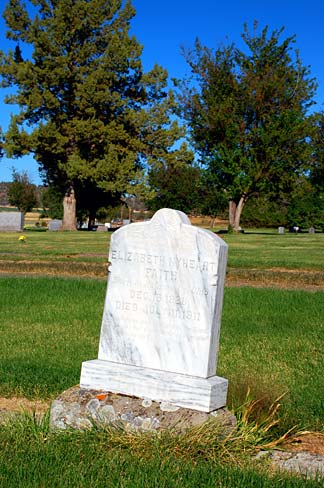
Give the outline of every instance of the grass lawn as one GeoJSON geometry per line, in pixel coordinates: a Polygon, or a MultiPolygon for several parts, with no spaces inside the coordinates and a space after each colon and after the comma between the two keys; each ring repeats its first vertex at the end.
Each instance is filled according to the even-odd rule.
{"type": "MultiPolygon", "coordinates": [[[[322,349],[324,338],[324,234],[278,235],[275,231],[223,236],[229,245],[229,283],[235,272],[246,286],[250,283],[258,286],[227,287],[225,293],[218,366],[217,373],[229,379],[229,407],[236,408],[244,402],[248,389],[251,397],[259,399],[254,415],[263,418],[272,402],[281,395],[280,423],[273,435],[277,436],[296,424],[305,429],[324,430],[324,353],[322,349]],[[272,280],[284,272],[290,277],[280,278],[278,288],[261,288],[272,280]]],[[[110,234],[89,232],[67,233],[25,232],[26,243],[18,242],[19,233],[0,233],[0,344],[0,397],[25,396],[32,399],[50,399],[79,382],[81,362],[97,357],[98,344],[106,284],[108,250],[110,234]]],[[[110,433],[99,431],[80,433],[49,433],[47,421],[40,425],[30,418],[21,418],[0,429],[0,487],[143,487],[222,487],[226,488],[265,487],[302,487],[307,482],[281,475],[271,476],[252,468],[241,452],[230,453],[226,462],[211,456],[213,448],[195,442],[187,450],[178,439],[166,444],[158,437],[143,445],[144,440],[125,438],[119,442],[110,433]]],[[[307,486],[321,487],[323,482],[308,481],[307,486]]]]}
{"type": "MultiPolygon", "coordinates": [[[[90,232],[27,232],[23,233],[26,238],[25,242],[19,242],[17,233],[0,233],[0,272],[37,272],[49,274],[58,274],[87,275],[105,277],[107,272],[106,265],[111,234],[107,232],[102,233],[90,232]]],[[[252,230],[243,234],[225,234],[221,236],[229,245],[228,269],[258,270],[273,269],[277,270],[309,271],[323,273],[324,269],[324,234],[292,234],[278,235],[276,231],[258,232],[252,230]]]]}
{"type": "Polygon", "coordinates": [[[243,234],[226,234],[221,236],[229,245],[229,255],[228,266],[236,268],[279,268],[299,270],[315,270],[324,271],[324,233],[316,234],[290,234],[278,235],[275,230],[271,233],[250,230],[243,234]]]}
{"type": "Polygon", "coordinates": [[[321,481],[307,481],[283,474],[268,474],[263,470],[254,468],[243,456],[237,466],[233,456],[224,463],[221,458],[213,461],[205,459],[201,454],[191,457],[175,448],[184,440],[173,439],[173,447],[169,439],[142,435],[140,440],[138,435],[124,434],[101,431],[83,432],[66,432],[52,433],[48,431],[48,423],[38,427],[32,420],[27,418],[18,423],[12,423],[2,429],[0,433],[1,450],[0,463],[0,486],[6,488],[22,487],[27,488],[83,488],[87,487],[96,488],[207,488],[302,488],[306,486],[310,488],[319,488],[323,486],[321,481]],[[118,438],[129,441],[129,446],[119,445],[118,438]]]}
{"type": "MultiPolygon", "coordinates": [[[[296,423],[308,428],[324,428],[323,402],[324,378],[319,372],[324,370],[324,353],[321,346],[324,341],[324,292],[312,293],[301,291],[242,288],[226,288],[222,324],[218,373],[230,380],[229,405],[237,406],[243,401],[249,387],[254,398],[261,398],[265,408],[281,394],[287,393],[282,402],[282,417],[285,428],[296,423]]],[[[0,395],[8,397],[12,394],[44,398],[55,396],[65,389],[78,383],[82,361],[97,358],[97,352],[106,283],[100,280],[91,280],[37,277],[3,277],[0,281],[0,306],[1,310],[0,341],[3,346],[0,361],[0,395]]]]}
{"type": "Polygon", "coordinates": [[[1,449],[0,464],[0,486],[7,488],[25,487],[23,488],[47,488],[67,487],[80,488],[88,487],[95,488],[204,488],[304,488],[319,488],[323,486],[321,481],[300,479],[283,474],[269,474],[248,464],[243,467],[243,461],[236,466],[233,458],[228,463],[221,463],[221,460],[212,462],[199,457],[192,459],[188,456],[176,455],[165,450],[168,442],[162,438],[144,440],[146,447],[139,452],[139,446],[144,441],[135,436],[127,438],[131,443],[127,449],[114,443],[115,435],[101,431],[79,433],[75,432],[50,433],[46,426],[37,426],[26,418],[21,424],[13,423],[4,428],[0,434],[1,449]]]}

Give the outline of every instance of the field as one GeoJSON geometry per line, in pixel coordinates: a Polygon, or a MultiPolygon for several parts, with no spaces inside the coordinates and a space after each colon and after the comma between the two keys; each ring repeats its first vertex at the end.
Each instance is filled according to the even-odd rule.
{"type": "MultiPolygon", "coordinates": [[[[275,232],[252,231],[246,234],[221,236],[229,243],[228,271],[222,322],[218,374],[229,379],[229,407],[239,413],[249,391],[249,399],[258,399],[249,421],[262,424],[272,403],[281,396],[278,423],[265,437],[262,442],[274,441],[291,428],[322,431],[324,427],[323,375],[324,355],[322,348],[324,337],[324,234],[279,235],[275,232]]],[[[4,402],[12,397],[47,403],[63,390],[79,382],[81,361],[96,358],[106,284],[109,233],[87,232],[69,233],[25,232],[25,242],[18,241],[19,234],[0,233],[0,301],[1,317],[0,396],[4,402]]],[[[175,440],[147,440],[149,446],[143,455],[139,439],[122,440],[122,435],[108,432],[51,434],[45,419],[40,426],[34,418],[27,417],[11,424],[0,432],[0,442],[3,449],[2,462],[0,456],[0,486],[186,486],[190,487],[207,486],[241,487],[250,486],[304,486],[303,481],[278,476],[274,478],[248,467],[242,471],[252,447],[259,443],[252,436],[246,445],[246,433],[252,430],[246,424],[240,434],[242,449],[228,447],[230,464],[218,454],[210,457],[216,446],[209,441],[195,450],[185,448],[181,439],[175,449],[175,440]]],[[[322,486],[315,481],[309,482],[309,486],[322,486]]]]}

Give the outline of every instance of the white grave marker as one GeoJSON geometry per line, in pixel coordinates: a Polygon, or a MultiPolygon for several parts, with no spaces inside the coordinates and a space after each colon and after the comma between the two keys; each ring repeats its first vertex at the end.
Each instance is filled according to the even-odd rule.
{"type": "Polygon", "coordinates": [[[187,216],[178,210],[162,209],[157,212],[149,222],[131,224],[118,230],[112,235],[109,256],[110,263],[107,291],[100,338],[98,360],[83,362],[80,385],[83,388],[108,390],[112,392],[170,402],[180,406],[208,412],[226,405],[227,379],[215,376],[217,359],[227,253],[227,244],[212,232],[192,226],[187,216]]]}

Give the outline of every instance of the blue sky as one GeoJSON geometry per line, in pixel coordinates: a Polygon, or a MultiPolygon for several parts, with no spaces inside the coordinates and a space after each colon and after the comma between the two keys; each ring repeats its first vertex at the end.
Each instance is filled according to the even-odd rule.
{"type": "MultiPolygon", "coordinates": [[[[296,45],[304,65],[310,65],[312,75],[317,79],[319,86],[316,98],[317,103],[316,110],[322,109],[324,101],[324,65],[323,61],[324,39],[324,0],[230,0],[226,1],[206,0],[199,2],[191,0],[132,0],[137,13],[133,20],[131,30],[144,47],[142,59],[145,70],[149,70],[156,62],[167,69],[170,77],[181,78],[190,72],[181,54],[180,47],[191,48],[197,36],[204,45],[213,48],[222,43],[233,42],[240,47],[244,47],[240,38],[245,21],[251,27],[256,19],[261,27],[268,25],[271,30],[285,26],[284,37],[296,34],[296,45]]],[[[16,160],[0,159],[0,181],[10,181],[13,165],[18,171],[27,170],[34,183],[41,184],[37,164],[30,156],[16,160]]],[[[0,124],[5,131],[14,107],[3,104],[3,90],[0,90],[1,111],[0,124]]],[[[6,50],[8,46],[5,36],[5,25],[1,18],[0,27],[1,49],[6,50]]]]}

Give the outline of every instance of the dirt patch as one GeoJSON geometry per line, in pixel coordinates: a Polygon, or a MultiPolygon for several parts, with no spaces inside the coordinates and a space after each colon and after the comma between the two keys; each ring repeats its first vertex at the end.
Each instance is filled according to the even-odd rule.
{"type": "MultiPolygon", "coordinates": [[[[316,291],[320,290],[324,290],[324,272],[313,270],[302,270],[279,268],[262,269],[258,268],[253,269],[233,268],[228,267],[226,278],[226,286],[247,286],[259,288],[269,288],[316,291]]],[[[77,277],[107,279],[107,262],[101,263],[97,263],[82,261],[55,261],[21,260],[12,260],[0,261],[0,273],[8,275],[30,275],[66,277],[77,278],[77,277]]],[[[83,258],[87,257],[84,253],[83,258]]]]}
{"type": "Polygon", "coordinates": [[[248,286],[260,288],[272,288],[315,291],[320,290],[324,290],[324,272],[309,270],[301,270],[277,268],[261,269],[248,269],[228,268],[226,278],[226,286],[248,286]]]}
{"type": "Polygon", "coordinates": [[[41,261],[23,260],[11,261],[7,260],[5,261],[0,261],[0,273],[8,275],[12,274],[19,275],[37,275],[42,276],[46,275],[59,277],[60,276],[64,277],[68,276],[72,277],[107,278],[107,263],[75,262],[77,261],[41,261]]]}
{"type": "Polygon", "coordinates": [[[309,432],[292,438],[286,443],[283,446],[284,449],[293,452],[308,452],[314,454],[324,455],[324,433],[309,432]]]}
{"type": "Polygon", "coordinates": [[[26,412],[31,413],[35,412],[38,415],[43,414],[49,409],[50,405],[50,401],[32,400],[23,397],[19,397],[4,398],[0,397],[0,416],[9,413],[21,413],[26,412]]]}

